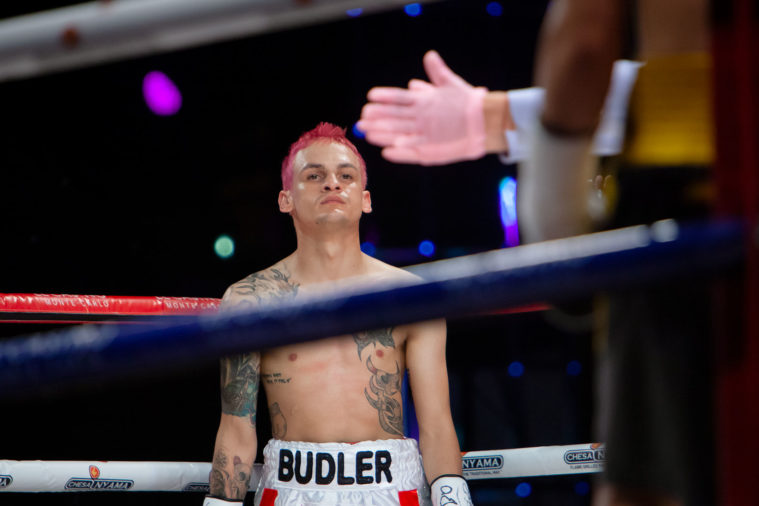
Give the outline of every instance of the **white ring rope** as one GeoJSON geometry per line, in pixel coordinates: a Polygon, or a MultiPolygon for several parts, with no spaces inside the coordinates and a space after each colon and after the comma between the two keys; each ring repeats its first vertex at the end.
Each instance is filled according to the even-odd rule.
{"type": "MultiPolygon", "coordinates": [[[[0,492],[64,492],[109,491],[192,492],[208,492],[208,478],[212,464],[201,462],[70,461],[28,461],[0,460],[0,492]]],[[[464,475],[467,480],[595,473],[602,470],[605,457],[603,446],[596,444],[569,445],[468,452],[463,453],[464,475]]],[[[262,464],[256,464],[253,470],[249,490],[255,490],[260,479],[262,464]]]]}

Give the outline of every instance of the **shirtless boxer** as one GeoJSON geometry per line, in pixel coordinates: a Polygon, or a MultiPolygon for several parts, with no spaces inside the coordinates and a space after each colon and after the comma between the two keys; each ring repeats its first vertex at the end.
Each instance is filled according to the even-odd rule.
{"type": "MultiPolygon", "coordinates": [[[[367,331],[226,358],[221,361],[222,415],[215,446],[209,496],[203,505],[242,504],[248,487],[257,447],[256,420],[259,379],[266,390],[274,437],[264,448],[264,472],[254,500],[257,506],[292,504],[412,505],[433,504],[472,504],[463,478],[460,451],[450,411],[445,353],[446,328],[441,320],[367,331]],[[401,382],[407,368],[419,424],[419,450],[414,439],[404,439],[401,382]]],[[[298,242],[295,252],[268,268],[251,275],[227,288],[222,304],[222,309],[250,308],[308,296],[352,278],[374,281],[409,278],[410,274],[361,253],[358,224],[363,212],[372,212],[364,160],[340,128],[323,122],[292,145],[282,168],[283,187],[278,200],[281,212],[291,214],[298,242]]]]}

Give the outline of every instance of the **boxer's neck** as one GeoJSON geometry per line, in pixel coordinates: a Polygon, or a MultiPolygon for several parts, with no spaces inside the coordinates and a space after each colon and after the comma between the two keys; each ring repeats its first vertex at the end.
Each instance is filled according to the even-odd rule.
{"type": "Polygon", "coordinates": [[[298,235],[298,249],[290,256],[290,268],[293,275],[301,285],[331,281],[362,275],[368,273],[368,266],[365,255],[361,252],[358,231],[354,233],[340,234],[332,234],[329,238],[298,235]]]}

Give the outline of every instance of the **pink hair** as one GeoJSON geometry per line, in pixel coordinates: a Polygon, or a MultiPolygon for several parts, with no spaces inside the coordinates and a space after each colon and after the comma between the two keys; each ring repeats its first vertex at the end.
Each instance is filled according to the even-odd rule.
{"type": "Polygon", "coordinates": [[[283,159],[281,174],[283,189],[288,190],[291,188],[293,179],[293,167],[295,158],[298,152],[314,143],[318,141],[335,142],[343,145],[349,148],[358,158],[363,182],[363,187],[365,190],[367,183],[367,178],[366,165],[364,160],[353,143],[346,136],[346,130],[330,123],[325,122],[321,122],[313,129],[302,134],[298,140],[291,145],[288,155],[283,159]]]}

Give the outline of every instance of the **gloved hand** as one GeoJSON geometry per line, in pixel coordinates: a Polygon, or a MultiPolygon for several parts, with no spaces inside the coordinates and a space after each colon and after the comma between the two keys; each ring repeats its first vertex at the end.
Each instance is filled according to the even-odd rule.
{"type": "Polygon", "coordinates": [[[366,133],[366,138],[369,142],[384,147],[382,154],[387,160],[398,163],[412,163],[424,165],[436,165],[480,158],[486,154],[485,142],[486,136],[483,109],[483,101],[488,89],[470,85],[448,67],[437,52],[428,50],[423,59],[424,66],[431,83],[417,79],[410,81],[408,89],[388,87],[374,87],[368,93],[369,103],[364,106],[357,127],[366,133]]]}
{"type": "Polygon", "coordinates": [[[443,475],[433,480],[430,486],[431,492],[431,500],[433,505],[448,505],[473,506],[471,496],[466,482],[463,477],[456,475],[443,475]]]}

